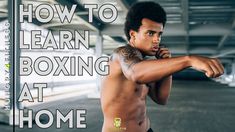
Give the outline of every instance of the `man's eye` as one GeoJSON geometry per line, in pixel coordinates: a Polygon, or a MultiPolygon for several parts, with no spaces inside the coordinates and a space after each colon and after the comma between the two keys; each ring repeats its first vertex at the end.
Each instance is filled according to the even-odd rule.
{"type": "Polygon", "coordinates": [[[153,36],[154,34],[154,32],[148,32],[148,34],[147,32],[148,36],[153,36]]]}

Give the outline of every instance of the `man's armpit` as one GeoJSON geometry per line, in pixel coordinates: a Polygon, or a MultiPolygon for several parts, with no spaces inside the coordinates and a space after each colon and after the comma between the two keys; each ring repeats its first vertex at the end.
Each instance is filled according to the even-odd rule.
{"type": "Polygon", "coordinates": [[[143,59],[142,55],[140,51],[128,45],[128,46],[121,47],[116,50],[116,54],[118,54],[120,63],[123,68],[127,70],[132,66],[137,63],[143,60],[143,59]]]}

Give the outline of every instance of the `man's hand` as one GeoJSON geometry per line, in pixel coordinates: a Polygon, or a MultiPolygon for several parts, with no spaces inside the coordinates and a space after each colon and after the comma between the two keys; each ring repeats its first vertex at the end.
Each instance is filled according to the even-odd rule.
{"type": "Polygon", "coordinates": [[[190,65],[197,70],[204,72],[207,77],[210,77],[215,78],[223,74],[224,72],[224,68],[223,66],[218,59],[214,58],[210,58],[198,56],[192,56],[188,57],[190,58],[190,63],[191,63],[190,65]]]}
{"type": "MultiPolygon", "coordinates": [[[[218,59],[214,58],[210,58],[198,56],[190,56],[190,65],[195,69],[199,71],[200,71],[204,72],[207,77],[210,77],[215,78],[223,74],[224,72],[224,68],[223,66],[218,59]]],[[[171,58],[171,54],[168,48],[164,47],[159,47],[159,48],[155,56],[158,59],[171,58]]]]}
{"type": "Polygon", "coordinates": [[[155,56],[157,59],[171,58],[171,54],[168,48],[163,47],[159,47],[159,48],[155,56]]]}

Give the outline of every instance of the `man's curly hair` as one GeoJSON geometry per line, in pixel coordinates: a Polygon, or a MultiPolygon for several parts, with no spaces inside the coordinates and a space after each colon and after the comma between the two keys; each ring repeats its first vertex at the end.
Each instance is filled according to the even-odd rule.
{"type": "Polygon", "coordinates": [[[138,31],[140,26],[141,26],[143,17],[159,23],[162,23],[163,25],[164,26],[166,22],[166,13],[162,7],[157,3],[153,2],[139,2],[133,5],[132,5],[128,12],[126,17],[125,28],[124,27],[125,34],[129,42],[130,38],[129,31],[131,30],[138,31]]]}

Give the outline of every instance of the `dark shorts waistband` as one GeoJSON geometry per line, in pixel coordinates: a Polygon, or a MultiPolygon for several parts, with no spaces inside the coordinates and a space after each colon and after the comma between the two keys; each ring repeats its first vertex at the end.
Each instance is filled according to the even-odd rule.
{"type": "Polygon", "coordinates": [[[153,132],[153,131],[150,127],[147,132],[153,132]]]}

